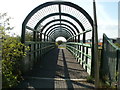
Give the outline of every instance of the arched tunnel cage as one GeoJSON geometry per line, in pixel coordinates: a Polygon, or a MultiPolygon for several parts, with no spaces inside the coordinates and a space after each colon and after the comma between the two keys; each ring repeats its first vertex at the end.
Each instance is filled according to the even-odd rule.
{"type": "Polygon", "coordinates": [[[93,35],[93,21],[89,14],[82,8],[79,6],[73,3],[65,1],[51,1],[40,5],[31,11],[25,19],[22,25],[22,29],[21,42],[29,46],[30,48],[30,50],[25,58],[27,64],[29,64],[27,69],[25,71],[32,67],[34,63],[36,63],[39,59],[40,58],[49,51],[54,48],[57,47],[55,42],[56,38],[61,36],[65,38],[68,41],[64,44],[66,44],[66,48],[71,52],[82,65],[90,75],[91,71],[91,50],[92,46],[91,45],[93,40],[92,40],[94,36],[93,35]],[[88,44],[87,39],[91,40],[91,42],[89,42],[88,44]],[[29,61],[30,59],[30,63],[29,61]]]}

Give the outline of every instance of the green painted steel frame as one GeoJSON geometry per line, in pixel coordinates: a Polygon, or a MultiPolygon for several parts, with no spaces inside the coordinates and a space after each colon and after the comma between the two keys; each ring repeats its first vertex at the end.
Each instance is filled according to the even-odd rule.
{"type": "MultiPolygon", "coordinates": [[[[24,43],[25,41],[25,27],[30,18],[38,11],[41,9],[51,5],[64,5],[69,6],[74,8],[80,12],[87,18],[93,28],[93,21],[87,12],[83,9],[77,5],[70,2],[63,1],[59,2],[61,1],[56,2],[58,1],[54,1],[52,2],[47,2],[37,7],[29,13],[27,17],[25,19],[22,25],[22,33],[21,38],[22,36],[21,42],[24,43]]],[[[60,19],[60,21],[61,21],[61,20],[60,19]]]]}
{"type": "MultiPolygon", "coordinates": [[[[85,37],[86,37],[85,35],[86,31],[84,27],[80,21],[81,20],[79,20],[73,16],[66,13],[62,13],[61,10],[61,5],[64,5],[69,6],[77,10],[83,14],[89,22],[93,30],[93,21],[89,14],[83,9],[77,5],[70,2],[62,1],[50,1],[52,2],[47,2],[45,3],[40,5],[31,11],[25,19],[22,25],[22,31],[21,38],[21,42],[26,44],[30,46],[31,46],[35,47],[30,49],[34,49],[29,53],[31,56],[31,53],[35,55],[34,56],[38,53],[40,53],[40,55],[47,53],[45,52],[51,50],[53,48],[55,48],[55,43],[50,43],[50,41],[48,42],[39,42],[35,40],[36,38],[37,32],[39,31],[36,31],[40,24],[48,18],[56,15],[60,15],[59,16],[60,19],[57,19],[47,22],[42,28],[39,32],[40,32],[40,38],[41,40],[39,41],[42,41],[42,33],[48,25],[52,24],[51,23],[59,21],[61,23],[54,24],[48,27],[45,32],[44,36],[44,40],[47,35],[47,38],[51,37],[51,34],[52,36],[55,29],[52,28],[58,24],[61,28],[63,24],[63,26],[67,26],[65,30],[72,34],[67,35],[70,37],[68,38],[70,38],[74,40],[75,40],[77,36],[78,38],[79,43],[80,41],[80,36],[81,34],[79,30],[74,23],[71,22],[67,20],[63,19],[61,19],[61,16],[66,16],[72,19],[78,23],[81,28],[85,33],[81,33],[83,34],[83,43],[85,43],[85,37]],[[33,29],[28,28],[28,29],[33,31],[34,33],[34,37],[33,35],[34,41],[35,42],[25,42],[25,36],[26,26],[28,22],[34,14],[38,12],[40,10],[46,7],[50,6],[51,5],[58,5],[59,9],[59,13],[53,13],[43,17],[36,25],[33,29]],[[62,22],[66,22],[67,24],[62,23],[62,22]],[[74,36],[70,36],[72,35],[74,34],[74,36]],[[69,24],[71,25],[68,25],[69,24]],[[75,28],[72,28],[73,27],[75,28]]],[[[69,50],[74,54],[76,58],[80,59],[78,55],[79,54],[81,55],[82,53],[85,57],[86,55],[86,61],[87,59],[88,58],[92,58],[87,54],[89,53],[84,53],[84,48],[82,48],[83,52],[80,51],[81,46],[89,48],[90,48],[92,47],[86,44],[74,43],[66,43],[67,45],[67,49],[69,50]],[[76,52],[78,53],[75,53],[76,52]]],[[[94,41],[93,37],[94,39],[94,32],[92,32],[92,38],[94,41]]],[[[86,62],[82,62],[82,65],[86,63],[87,61],[86,62]]],[[[94,53],[94,49],[91,50],[93,50],[92,53],[94,53]]],[[[93,45],[92,48],[94,48],[93,45]]],[[[92,43],[94,42],[93,40],[92,43]]],[[[86,66],[87,68],[87,63],[86,66]]],[[[83,59],[83,56],[82,57],[83,59]]]]}
{"type": "Polygon", "coordinates": [[[82,63],[83,69],[85,67],[85,69],[89,74],[91,74],[91,63],[88,63],[88,60],[90,60],[89,62],[91,61],[92,58],[91,55],[88,54],[88,48],[92,48],[91,44],[84,44],[84,43],[74,43],[74,42],[68,42],[68,43],[66,43],[66,47],[76,58],[78,60],[79,63],[81,62],[82,63]],[[86,48],[86,52],[81,51],[81,49],[79,47],[82,47],[82,49],[85,49],[86,48]],[[83,57],[85,58],[83,59],[83,57]],[[89,73],[88,71],[90,71],[89,73]],[[84,59],[86,59],[84,60],[84,59]],[[88,70],[89,69],[89,70],[88,70]]]}

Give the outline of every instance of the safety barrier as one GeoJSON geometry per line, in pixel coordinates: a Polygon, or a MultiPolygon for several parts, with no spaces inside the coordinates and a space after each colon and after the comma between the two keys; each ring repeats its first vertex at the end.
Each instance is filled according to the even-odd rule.
{"type": "Polygon", "coordinates": [[[103,49],[101,63],[101,69],[100,67],[102,78],[103,80],[107,80],[110,84],[112,86],[116,86],[114,85],[118,84],[118,78],[119,78],[119,85],[120,83],[120,48],[118,48],[118,47],[113,44],[115,43],[112,43],[108,37],[104,34],[103,37],[103,49]],[[118,73],[119,73],[119,77],[118,77],[118,73]]]}
{"type": "Polygon", "coordinates": [[[23,73],[24,72],[28,71],[33,68],[33,65],[37,63],[39,61],[40,61],[42,56],[54,48],[55,48],[55,43],[51,42],[26,42],[25,44],[27,47],[28,45],[30,49],[31,50],[27,51],[27,55],[23,58],[24,60],[22,61],[25,61],[21,63],[23,63],[22,66],[23,66],[22,69],[23,73]]]}
{"type": "Polygon", "coordinates": [[[89,74],[90,76],[91,70],[91,45],[90,44],[76,43],[72,42],[68,42],[67,44],[66,42],[66,48],[74,55],[77,60],[82,66],[89,74]]]}

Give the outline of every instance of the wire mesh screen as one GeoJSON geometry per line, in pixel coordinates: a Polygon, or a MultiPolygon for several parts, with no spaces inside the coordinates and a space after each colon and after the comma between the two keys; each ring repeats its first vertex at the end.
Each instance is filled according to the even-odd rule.
{"type": "Polygon", "coordinates": [[[83,14],[74,8],[70,7],[71,6],[61,5],[62,7],[61,6],[61,10],[63,13],[67,13],[75,17],[80,20],[83,25],[86,31],[87,30],[92,29],[92,28],[89,22],[83,14]]]}
{"type": "Polygon", "coordinates": [[[34,28],[37,23],[45,16],[51,13],[55,13],[59,11],[58,9],[58,5],[50,5],[52,6],[48,6],[40,10],[33,15],[27,24],[27,26],[31,26],[29,27],[34,28]]]}
{"type": "Polygon", "coordinates": [[[118,69],[117,65],[118,67],[118,48],[111,42],[109,38],[107,38],[107,37],[104,33],[103,38],[103,56],[101,64],[102,64],[102,78],[106,81],[108,81],[111,85],[115,85],[115,84],[117,80],[117,76],[116,78],[118,70],[118,69]]]}

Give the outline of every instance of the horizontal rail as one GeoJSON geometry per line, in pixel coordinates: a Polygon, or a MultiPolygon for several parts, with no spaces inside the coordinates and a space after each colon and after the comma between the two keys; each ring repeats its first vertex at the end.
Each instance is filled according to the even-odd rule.
{"type": "Polygon", "coordinates": [[[85,46],[86,47],[90,47],[91,49],[92,45],[90,44],[80,43],[72,42],[68,42],[64,44],[66,44],[77,45],[85,46]]]}
{"type": "Polygon", "coordinates": [[[69,51],[73,53],[73,56],[74,54],[76,58],[77,56],[78,60],[79,60],[86,66],[88,66],[86,67],[90,70],[91,69],[89,64],[86,64],[85,61],[80,58],[81,57],[77,55],[69,48],[66,49],[71,50],[69,51]]]}
{"type": "Polygon", "coordinates": [[[67,39],[67,41],[74,37],[81,35],[88,32],[93,31],[91,30],[87,30],[85,31],[81,32],[83,33],[78,33],[78,34],[71,37],[67,39]]]}
{"type": "Polygon", "coordinates": [[[28,26],[26,26],[27,29],[35,32],[40,33],[51,38],[53,41],[54,39],[53,38],[39,31],[32,28],[28,26]]]}
{"type": "Polygon", "coordinates": [[[26,45],[31,44],[45,44],[43,43],[55,44],[55,42],[36,42],[32,41],[29,41],[25,42],[26,45]]]}
{"type": "Polygon", "coordinates": [[[115,45],[115,44],[111,42],[109,38],[104,34],[103,33],[104,38],[109,42],[109,44],[113,46],[116,50],[120,50],[120,48],[115,45]]]}
{"type": "Polygon", "coordinates": [[[80,62],[80,63],[85,70],[89,73],[90,76],[91,73],[91,62],[92,56],[91,55],[91,51],[88,50],[90,49],[91,50],[92,47],[91,44],[80,43],[68,42],[66,43],[64,44],[66,44],[66,48],[74,55],[78,62],[80,62]]]}
{"type": "Polygon", "coordinates": [[[36,52],[40,51],[44,49],[52,47],[51,48],[51,49],[55,47],[54,46],[50,46],[50,47],[43,48],[32,51],[31,51],[26,54],[32,54],[36,52]]]}
{"type": "MultiPolygon", "coordinates": [[[[90,59],[91,59],[91,56],[87,54],[86,54],[83,52],[77,49],[76,48],[69,45],[66,46],[69,47],[79,52],[79,53],[83,54],[90,59]]],[[[75,53],[74,52],[74,54],[75,54],[75,53]]]]}

